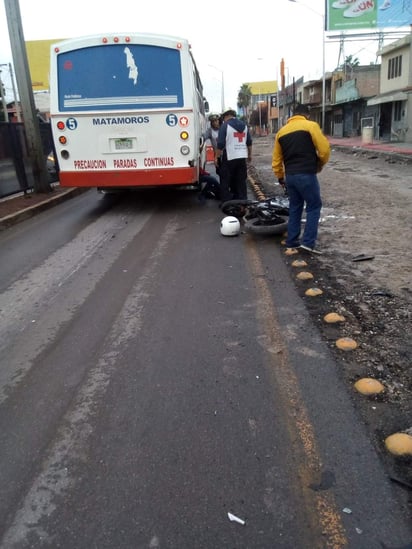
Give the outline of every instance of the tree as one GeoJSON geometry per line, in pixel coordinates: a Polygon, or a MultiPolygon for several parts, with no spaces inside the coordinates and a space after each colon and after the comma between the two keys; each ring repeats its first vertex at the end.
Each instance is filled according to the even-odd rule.
{"type": "Polygon", "coordinates": [[[243,113],[243,114],[247,119],[248,112],[248,108],[250,104],[251,100],[252,92],[250,87],[248,84],[244,83],[241,87],[238,94],[237,103],[238,108],[242,109],[243,113]]]}
{"type": "Polygon", "coordinates": [[[252,111],[250,115],[249,125],[252,127],[259,128],[259,129],[267,127],[268,123],[268,109],[266,103],[259,103],[257,108],[252,111]]]}

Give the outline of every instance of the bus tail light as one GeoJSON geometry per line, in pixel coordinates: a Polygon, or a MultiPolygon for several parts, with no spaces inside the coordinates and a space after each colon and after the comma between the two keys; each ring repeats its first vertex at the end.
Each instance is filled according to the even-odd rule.
{"type": "Polygon", "coordinates": [[[180,138],[185,141],[186,140],[189,138],[189,135],[187,131],[182,131],[180,134],[180,138]]]}
{"type": "Polygon", "coordinates": [[[62,158],[66,160],[70,157],[68,156],[70,156],[68,151],[66,150],[62,150],[60,153],[62,158]]]}
{"type": "Polygon", "coordinates": [[[190,147],[186,145],[183,145],[180,149],[181,154],[184,155],[188,155],[190,152],[190,147]]]}
{"type": "Polygon", "coordinates": [[[59,121],[58,123],[57,121],[57,128],[60,130],[64,130],[65,128],[65,123],[63,121],[59,121]]]}
{"type": "Polygon", "coordinates": [[[60,144],[65,145],[67,142],[67,138],[64,136],[60,136],[58,140],[60,144]]]}

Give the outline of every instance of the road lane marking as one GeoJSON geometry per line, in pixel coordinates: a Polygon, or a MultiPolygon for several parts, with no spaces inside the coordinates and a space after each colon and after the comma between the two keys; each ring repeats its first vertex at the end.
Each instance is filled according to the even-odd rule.
{"type": "Polygon", "coordinates": [[[257,295],[257,318],[265,332],[265,337],[271,368],[271,374],[280,390],[279,394],[282,401],[282,408],[286,415],[287,425],[291,441],[299,440],[303,451],[302,464],[299,470],[300,487],[304,496],[306,514],[322,542],[322,547],[338,549],[347,546],[348,542],[338,509],[333,494],[327,491],[315,491],[310,487],[318,483],[322,469],[322,460],[317,446],[315,432],[301,393],[298,380],[290,361],[287,346],[281,332],[271,292],[266,277],[260,276],[264,269],[252,238],[247,238],[246,243],[246,251],[249,260],[248,264],[255,282],[257,295]]]}
{"type": "Polygon", "coordinates": [[[40,264],[0,293],[0,310],[8,313],[0,316],[0,360],[5,357],[4,362],[6,366],[0,369],[0,404],[6,400],[11,389],[19,384],[31,367],[33,362],[64,322],[68,322],[76,310],[88,297],[105,274],[123,251],[125,245],[129,242],[140,232],[151,217],[152,212],[129,218],[129,223],[125,223],[124,214],[114,213],[106,215],[89,224],[68,243],[54,252],[40,264]],[[74,290],[70,286],[75,274],[86,264],[89,272],[83,274],[81,285],[77,277],[74,290]],[[107,241],[110,241],[110,254],[100,251],[108,249],[107,241]],[[121,235],[121,238],[112,239],[112,234],[121,235]],[[30,321],[40,318],[41,322],[34,324],[30,321]],[[17,348],[17,352],[13,352],[13,345],[17,348]]]}
{"type": "Polygon", "coordinates": [[[112,376],[119,366],[117,362],[120,353],[127,343],[137,337],[142,327],[142,315],[145,307],[150,299],[150,288],[155,277],[159,275],[159,263],[165,249],[178,230],[177,222],[173,220],[166,225],[148,262],[147,267],[135,284],[123,306],[107,338],[107,342],[94,368],[89,371],[87,377],[74,399],[72,407],[61,420],[59,428],[49,449],[45,453],[41,470],[33,481],[14,516],[13,521],[0,542],[0,547],[4,548],[25,546],[31,537],[53,545],[49,535],[42,523],[47,524],[47,520],[56,509],[59,501],[77,481],[75,477],[76,464],[83,461],[87,452],[88,441],[93,432],[92,423],[104,398],[112,376]]]}

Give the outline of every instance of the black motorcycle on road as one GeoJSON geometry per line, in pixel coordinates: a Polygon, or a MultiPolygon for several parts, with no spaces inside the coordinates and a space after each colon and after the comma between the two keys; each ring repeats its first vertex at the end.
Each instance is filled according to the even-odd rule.
{"type": "Polygon", "coordinates": [[[281,234],[286,231],[289,212],[289,201],[287,197],[273,197],[261,200],[230,200],[225,202],[221,205],[221,209],[224,214],[228,216],[233,216],[244,220],[244,226],[245,230],[256,234],[281,234]]]}

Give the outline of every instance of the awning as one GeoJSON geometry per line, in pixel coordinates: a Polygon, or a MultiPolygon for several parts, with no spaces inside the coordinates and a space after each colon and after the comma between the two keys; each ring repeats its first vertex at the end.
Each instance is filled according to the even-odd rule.
{"type": "Polygon", "coordinates": [[[372,98],[367,101],[367,106],[371,106],[379,104],[384,103],[399,101],[404,101],[408,99],[408,94],[404,92],[398,91],[400,92],[392,92],[378,95],[372,98]]]}

